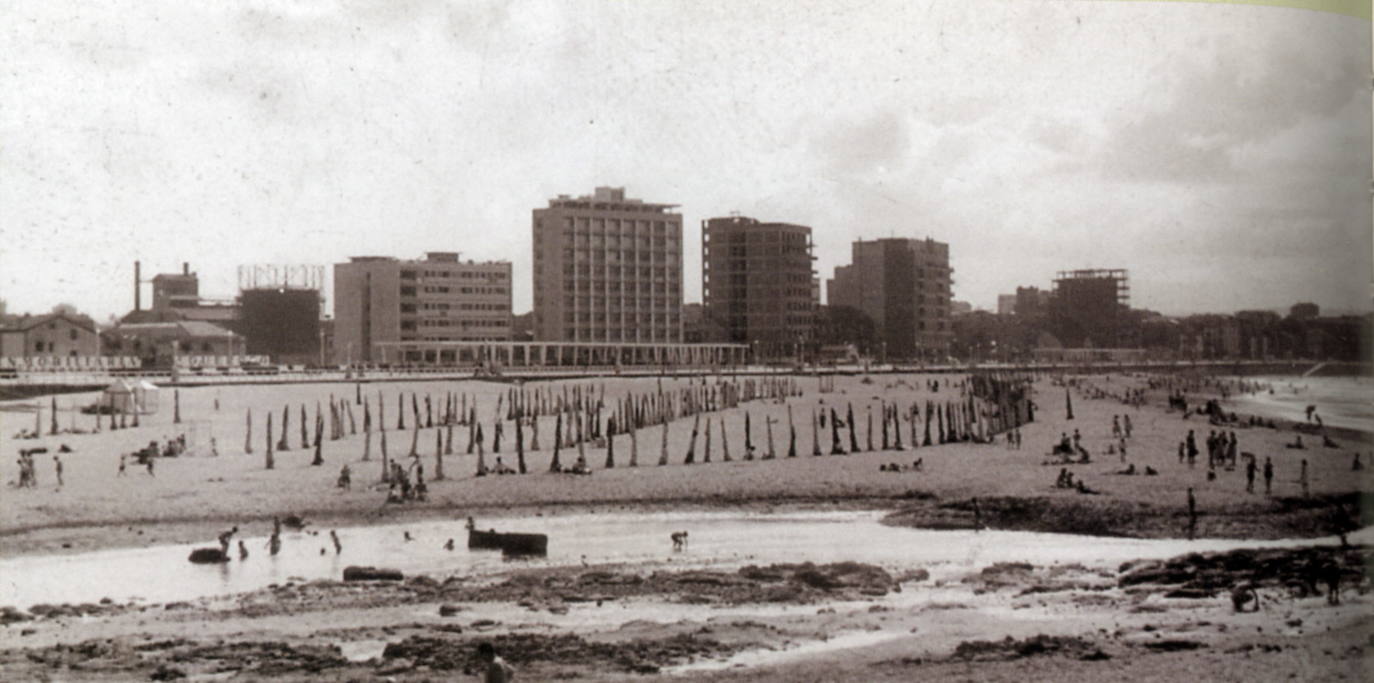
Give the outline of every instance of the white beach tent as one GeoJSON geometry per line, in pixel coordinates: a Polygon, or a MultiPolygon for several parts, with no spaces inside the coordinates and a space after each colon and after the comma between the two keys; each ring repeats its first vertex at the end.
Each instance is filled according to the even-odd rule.
{"type": "Polygon", "coordinates": [[[104,389],[100,401],[102,405],[109,406],[114,412],[119,413],[131,414],[136,412],[140,414],[152,414],[157,412],[159,401],[159,387],[145,380],[139,380],[132,383],[121,379],[112,383],[104,389]]]}
{"type": "Polygon", "coordinates": [[[101,405],[108,406],[114,413],[132,413],[137,410],[136,397],[132,385],[123,380],[116,380],[105,388],[100,399],[101,405]]]}
{"type": "Polygon", "coordinates": [[[142,414],[153,414],[157,413],[159,406],[159,387],[146,380],[139,380],[133,386],[133,390],[137,407],[142,414]]]}

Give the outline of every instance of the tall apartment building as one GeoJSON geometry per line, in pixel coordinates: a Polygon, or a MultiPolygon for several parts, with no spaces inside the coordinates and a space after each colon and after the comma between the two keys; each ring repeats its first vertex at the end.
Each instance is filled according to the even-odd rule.
{"type": "Polygon", "coordinates": [[[532,210],[534,262],[534,335],[540,341],[679,343],[682,339],[683,248],[681,215],[675,212],[677,205],[652,203],[626,198],[623,188],[597,187],[593,195],[574,198],[565,195],[549,200],[548,207],[532,210]]]}
{"type": "Polygon", "coordinates": [[[834,279],[829,282],[829,303],[833,306],[849,306],[859,309],[872,318],[879,330],[887,358],[939,359],[946,355],[953,337],[950,321],[952,270],[949,265],[948,245],[931,239],[884,238],[870,241],[858,240],[852,244],[852,265],[836,267],[834,279]]]}
{"type": "Polygon", "coordinates": [[[723,338],[712,340],[751,345],[758,359],[796,357],[813,339],[815,307],[812,232],[810,227],[783,223],[764,223],[752,218],[733,216],[702,221],[702,272],[704,317],[723,338]]]}
{"type": "Polygon", "coordinates": [[[334,353],[337,362],[370,362],[382,359],[374,346],[379,342],[412,341],[507,341],[511,338],[512,321],[511,262],[463,262],[455,252],[428,252],[423,260],[400,260],[390,257],[356,257],[334,266],[334,353]]]}

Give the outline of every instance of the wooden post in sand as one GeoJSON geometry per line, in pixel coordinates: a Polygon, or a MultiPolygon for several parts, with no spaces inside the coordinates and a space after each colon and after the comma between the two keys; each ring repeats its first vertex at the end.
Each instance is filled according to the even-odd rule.
{"type": "MultiPolygon", "coordinates": [[[[888,407],[884,401],[881,406],[882,419],[881,432],[881,442],[882,450],[886,451],[890,449],[889,432],[888,428],[890,412],[888,407]]],[[[871,432],[870,434],[870,442],[871,440],[871,432]]]]}
{"type": "Polygon", "coordinates": [[[867,407],[866,426],[866,444],[868,452],[874,452],[873,429],[873,416],[871,404],[867,407]]]}
{"type": "Polygon", "coordinates": [[[1068,387],[1065,388],[1066,404],[1066,420],[1073,420],[1074,418],[1073,409],[1070,391],[1068,387]]]}
{"type": "Polygon", "coordinates": [[[253,452],[251,442],[252,444],[252,427],[251,408],[249,408],[246,413],[246,430],[244,450],[245,454],[252,454],[253,452]]]}
{"type": "Polygon", "coordinates": [[[611,418],[608,427],[606,435],[607,445],[607,454],[605,462],[605,468],[609,469],[615,467],[614,458],[614,418],[611,418]]]}
{"type": "Polygon", "coordinates": [[[323,427],[323,419],[317,411],[316,420],[316,425],[314,437],[314,447],[315,449],[314,458],[311,463],[312,466],[319,466],[324,464],[322,453],[323,427]]]}
{"type": "Polygon", "coordinates": [[[818,419],[816,411],[813,409],[811,412],[811,418],[813,437],[813,456],[819,456],[823,455],[819,440],[818,419]]]}
{"type": "Polygon", "coordinates": [[[475,416],[476,410],[475,405],[469,414],[468,424],[469,430],[469,436],[466,453],[472,454],[476,446],[476,437],[478,425],[475,416]]]}
{"type": "Polygon", "coordinates": [[[289,451],[288,439],[289,435],[289,405],[285,405],[283,409],[281,425],[281,437],[277,444],[276,450],[283,452],[289,451]]]}
{"type": "Polygon", "coordinates": [[[556,419],[554,449],[550,467],[550,472],[561,472],[560,455],[562,432],[562,413],[561,411],[556,414],[556,419]]]}
{"type": "Polygon", "coordinates": [[[903,452],[904,448],[901,436],[902,430],[901,419],[898,406],[895,403],[891,408],[891,415],[893,423],[895,441],[894,446],[894,450],[903,452]]]}
{"type": "Polygon", "coordinates": [[[632,467],[637,467],[637,457],[638,453],[637,444],[637,428],[632,426],[629,430],[630,442],[631,446],[629,466],[632,467]]]}
{"type": "MultiPolygon", "coordinates": [[[[379,438],[379,446],[382,450],[382,484],[390,484],[392,481],[392,469],[386,458],[386,429],[377,429],[381,434],[381,438],[379,438]]],[[[378,403],[378,412],[382,411],[381,403],[378,403]]],[[[378,418],[378,425],[382,425],[381,418],[378,418]]]]}
{"type": "Polygon", "coordinates": [[[443,468],[443,433],[442,429],[436,429],[435,470],[433,478],[434,481],[439,481],[444,479],[443,468]]]}
{"type": "Polygon", "coordinates": [[[520,474],[527,474],[527,469],[525,458],[525,453],[522,420],[523,419],[518,413],[514,421],[517,458],[517,469],[520,474]]]}
{"type": "Polygon", "coordinates": [[[847,410],[847,424],[849,428],[850,453],[858,453],[860,449],[858,443],[856,422],[852,406],[852,402],[849,402],[847,410]]]}
{"type": "Polygon", "coordinates": [[[797,457],[796,442],[796,432],[794,424],[792,409],[790,403],[788,406],[789,430],[789,444],[787,457],[792,458],[797,457]]]}
{"type": "Polygon", "coordinates": [[[365,403],[364,406],[364,450],[362,460],[366,462],[370,460],[371,438],[371,426],[370,411],[365,403]]]}
{"type": "Polygon", "coordinates": [[[667,465],[668,461],[668,421],[663,421],[661,452],[659,462],[659,466],[667,465]]]}
{"type": "MultiPolygon", "coordinates": [[[[173,420],[174,424],[181,424],[181,416],[179,396],[179,389],[174,389],[174,411],[173,420]]],[[[54,418],[55,416],[55,403],[54,405],[54,418]]],[[[55,425],[55,419],[54,421],[54,427],[55,425]]]]}
{"type": "Polygon", "coordinates": [[[765,413],[765,418],[766,434],[768,450],[763,459],[773,460],[776,456],[772,425],[775,420],[770,416],[765,413]]]}
{"type": "Polygon", "coordinates": [[[712,424],[709,416],[706,421],[704,452],[703,463],[711,463],[711,442],[712,424]]]}
{"type": "Polygon", "coordinates": [[[746,410],[745,421],[745,450],[743,459],[747,461],[752,461],[754,448],[752,444],[751,427],[751,415],[746,410]]]}
{"type": "Polygon", "coordinates": [[[698,413],[694,418],[693,428],[691,433],[688,450],[684,462],[685,465],[690,465],[695,463],[695,447],[699,431],[700,417],[698,413]]]}
{"type": "Polygon", "coordinates": [[[299,417],[300,429],[301,448],[306,449],[310,448],[309,433],[308,431],[309,427],[306,408],[304,403],[300,403],[299,417]]]}
{"type": "Polygon", "coordinates": [[[485,453],[483,441],[483,435],[480,423],[476,425],[476,438],[475,436],[477,455],[477,467],[476,476],[485,476],[488,472],[485,462],[485,453]]]}
{"type": "Polygon", "coordinates": [[[726,430],[723,417],[719,419],[720,427],[722,451],[722,460],[725,462],[731,462],[732,460],[728,444],[728,434],[726,430]]]}
{"type": "Polygon", "coordinates": [[[272,415],[270,410],[267,415],[266,438],[265,469],[269,470],[274,469],[272,415]]]}

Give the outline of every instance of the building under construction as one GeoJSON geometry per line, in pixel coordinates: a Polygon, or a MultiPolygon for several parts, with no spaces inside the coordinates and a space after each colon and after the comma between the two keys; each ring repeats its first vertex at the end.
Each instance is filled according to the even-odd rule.
{"type": "Polygon", "coordinates": [[[297,364],[316,364],[321,362],[321,293],[324,280],[324,268],[320,266],[292,266],[252,265],[239,267],[238,319],[235,329],[246,338],[248,354],[270,357],[274,363],[297,364]]]}
{"type": "Polygon", "coordinates": [[[1129,304],[1129,288],[1127,271],[1123,269],[1084,269],[1058,272],[1053,284],[1053,294],[1051,298],[1051,323],[1056,335],[1065,347],[1118,348],[1131,345],[1126,326],[1129,304]]]}

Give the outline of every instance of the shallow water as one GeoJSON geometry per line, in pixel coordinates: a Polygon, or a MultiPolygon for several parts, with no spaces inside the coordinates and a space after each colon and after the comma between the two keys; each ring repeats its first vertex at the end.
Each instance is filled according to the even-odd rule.
{"type": "Polygon", "coordinates": [[[463,523],[457,520],[337,529],[344,550],[335,555],[326,529],[315,536],[305,532],[285,533],[281,554],[269,556],[262,537],[245,539],[251,554],[247,560],[218,565],[192,565],[186,559],[193,545],[166,545],[55,556],[29,556],[0,560],[0,604],[25,608],[41,603],[129,602],[164,603],[245,592],[288,581],[340,578],[345,565],[371,565],[395,568],[410,574],[482,576],[521,566],[557,566],[627,562],[658,568],[713,566],[733,567],[751,563],[860,561],[892,568],[925,567],[936,578],[952,576],[997,562],[1024,561],[1036,564],[1072,563],[1111,568],[1128,559],[1169,557],[1187,552],[1284,545],[1293,542],[1144,540],[1001,531],[930,531],[880,525],[883,512],[735,512],[625,513],[483,519],[480,528],[545,533],[550,537],[548,558],[504,561],[498,551],[468,551],[463,523]],[[670,532],[688,529],[691,542],[684,552],[671,551],[670,532]],[[455,539],[455,551],[442,549],[447,538],[455,539]],[[414,540],[403,540],[407,530],[414,540]]]}
{"type": "Polygon", "coordinates": [[[1274,390],[1272,394],[1266,391],[1234,396],[1226,403],[1228,408],[1240,413],[1251,413],[1271,418],[1300,422],[1306,422],[1306,406],[1313,405],[1325,425],[1374,432],[1374,378],[1360,376],[1326,377],[1259,376],[1238,378],[1246,381],[1266,383],[1274,390]]]}

